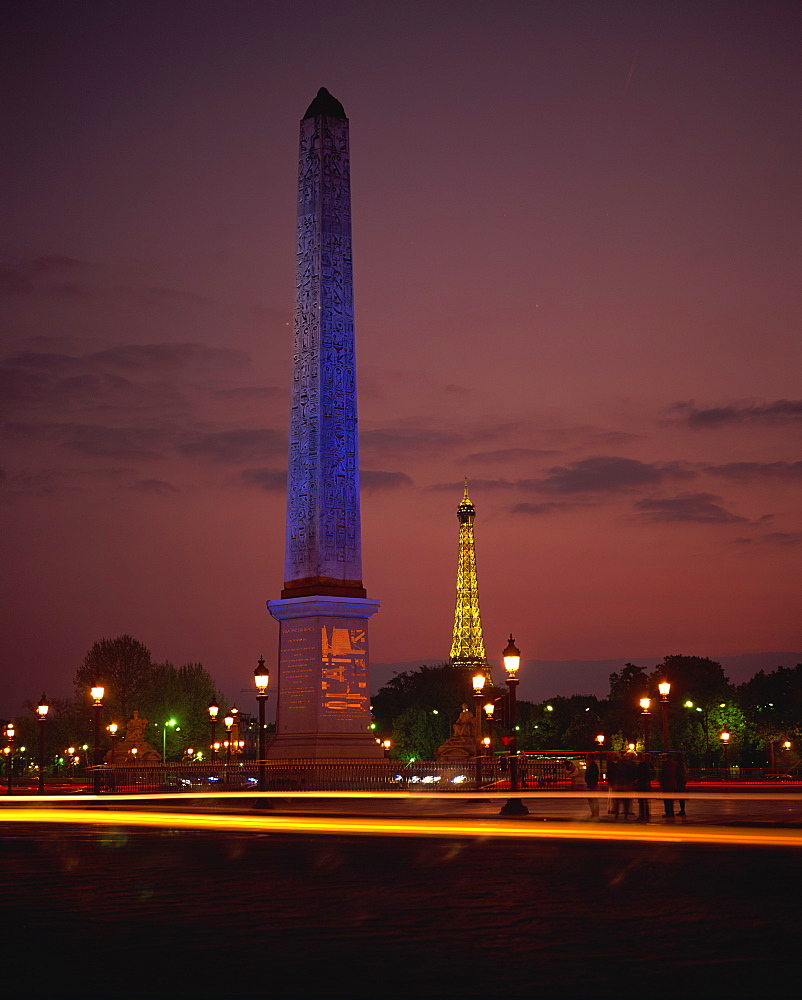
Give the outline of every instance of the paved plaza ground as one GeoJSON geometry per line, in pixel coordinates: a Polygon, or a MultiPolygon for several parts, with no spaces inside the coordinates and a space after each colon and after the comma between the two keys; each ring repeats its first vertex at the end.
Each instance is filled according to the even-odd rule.
{"type": "MultiPolygon", "coordinates": [[[[687,823],[670,842],[544,838],[535,841],[486,836],[325,836],[269,832],[193,831],[169,825],[143,831],[104,809],[104,825],[13,823],[0,821],[0,887],[5,906],[6,988],[30,996],[164,996],[437,997],[613,997],[637,991],[651,997],[709,992],[737,997],[795,988],[800,921],[798,895],[802,865],[801,849],[686,843],[682,829],[796,827],[801,817],[799,801],[690,801],[687,823]]],[[[423,799],[382,806],[384,814],[495,820],[499,802],[463,797],[449,801],[423,799]]],[[[519,824],[591,829],[583,799],[528,799],[532,813],[519,824]]],[[[297,802],[278,804],[278,811],[311,817],[346,809],[343,803],[297,802]]],[[[377,811],[376,803],[348,800],[350,815],[377,811]]],[[[597,826],[616,827],[605,814],[597,826]]],[[[654,831],[667,825],[655,818],[654,831]]]]}

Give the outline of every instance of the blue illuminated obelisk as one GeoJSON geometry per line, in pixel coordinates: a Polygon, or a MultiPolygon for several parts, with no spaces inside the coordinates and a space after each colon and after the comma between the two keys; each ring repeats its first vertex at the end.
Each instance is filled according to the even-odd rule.
{"type": "Polygon", "coordinates": [[[348,120],[341,104],[322,87],[300,123],[296,292],[289,452],[284,590],[280,600],[267,602],[270,613],[280,623],[277,731],[268,751],[270,758],[359,758],[383,756],[370,730],[367,621],[378,609],[380,602],[368,599],[362,583],[360,508],[353,301],[348,120]]]}

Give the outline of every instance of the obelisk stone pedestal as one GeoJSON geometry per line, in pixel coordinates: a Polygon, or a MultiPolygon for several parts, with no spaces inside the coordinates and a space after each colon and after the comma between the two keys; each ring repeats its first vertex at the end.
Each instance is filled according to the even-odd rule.
{"type": "Polygon", "coordinates": [[[367,621],[379,608],[378,600],[328,597],[306,597],[267,602],[269,611],[280,623],[280,680],[277,715],[277,733],[267,752],[270,759],[298,759],[381,758],[383,754],[370,729],[370,697],[368,677],[368,642],[367,621]]]}

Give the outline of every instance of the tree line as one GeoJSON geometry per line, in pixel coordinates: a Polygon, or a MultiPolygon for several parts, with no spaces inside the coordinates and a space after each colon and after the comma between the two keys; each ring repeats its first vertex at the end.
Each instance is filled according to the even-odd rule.
{"type": "MultiPolygon", "coordinates": [[[[620,750],[632,742],[642,749],[648,725],[651,750],[663,750],[662,712],[666,712],[668,748],[684,751],[691,766],[721,766],[726,758],[722,733],[730,733],[726,755],[729,764],[787,771],[800,767],[799,745],[802,740],[802,663],[792,668],[779,667],[770,673],[761,670],[749,680],[736,686],[729,681],[721,664],[708,658],[669,654],[652,672],[630,662],[609,676],[609,692],[606,698],[584,695],[559,696],[537,703],[517,701],[517,738],[520,751],[557,750],[571,751],[620,750]],[[662,703],[657,684],[667,680],[671,686],[667,701],[662,703]],[[644,715],[640,700],[649,697],[648,715],[644,715]]],[[[463,703],[473,706],[472,671],[447,662],[397,674],[371,699],[377,735],[392,739],[392,756],[400,760],[433,759],[436,748],[446,741],[463,703]]],[[[493,701],[502,709],[506,688],[486,685],[481,702],[493,701]]],[[[497,711],[493,726],[497,751],[509,730],[497,711]]]]}
{"type": "MultiPolygon", "coordinates": [[[[208,707],[213,701],[220,706],[219,719],[225,716],[228,706],[211,675],[200,662],[188,662],[178,666],[168,661],[155,663],[148,647],[130,635],[126,634],[112,639],[104,638],[94,643],[85,656],[74,677],[74,697],[66,699],[53,699],[47,717],[47,744],[61,753],[68,746],[91,745],[93,732],[93,703],[89,690],[97,683],[105,688],[102,706],[103,743],[108,743],[106,725],[117,722],[120,737],[124,737],[125,726],[135,710],[150,722],[145,737],[161,755],[162,749],[162,728],[169,719],[176,719],[176,726],[166,728],[165,740],[168,760],[191,747],[207,753],[210,741],[210,722],[208,707]]],[[[17,745],[35,746],[37,737],[34,704],[29,704],[30,715],[19,720],[17,745]]]]}

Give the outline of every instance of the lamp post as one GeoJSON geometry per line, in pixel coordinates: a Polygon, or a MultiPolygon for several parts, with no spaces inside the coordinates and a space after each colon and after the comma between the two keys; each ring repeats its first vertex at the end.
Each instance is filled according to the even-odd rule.
{"type": "Polygon", "coordinates": [[[668,732],[668,697],[671,686],[669,682],[664,680],[658,684],[658,689],[660,696],[662,731],[663,753],[669,753],[668,732]]]}
{"type": "Polygon", "coordinates": [[[482,714],[481,703],[483,689],[485,685],[486,679],[485,675],[481,672],[477,672],[472,679],[475,709],[475,787],[477,790],[481,787],[482,779],[482,762],[481,755],[482,747],[481,743],[482,733],[482,714]]]}
{"type": "Polygon", "coordinates": [[[269,682],[269,671],[266,666],[263,656],[260,657],[254,672],[254,682],[256,686],[259,711],[259,724],[258,743],[259,767],[258,790],[263,793],[266,789],[266,772],[265,707],[268,696],[267,689],[269,682]]]}
{"type": "Polygon", "coordinates": [[[7,795],[12,795],[12,777],[13,755],[13,747],[15,736],[15,728],[13,722],[9,722],[6,727],[5,732],[5,736],[7,742],[3,752],[6,754],[7,780],[7,795]]]}
{"type": "Polygon", "coordinates": [[[36,710],[39,721],[39,762],[38,785],[38,794],[44,794],[45,788],[44,774],[45,762],[45,727],[46,719],[49,709],[45,694],[43,693],[36,710]]]}
{"type": "Polygon", "coordinates": [[[116,751],[117,735],[119,727],[117,723],[113,722],[107,726],[111,741],[111,757],[110,759],[111,765],[110,784],[113,791],[116,791],[116,751]]]}
{"type": "Polygon", "coordinates": [[[731,735],[729,731],[725,729],[720,733],[719,738],[723,746],[724,750],[725,774],[725,782],[729,782],[730,777],[729,760],[729,743],[731,735]]]}
{"type": "Polygon", "coordinates": [[[495,703],[489,701],[484,706],[484,712],[487,720],[488,736],[486,739],[487,755],[492,757],[493,737],[493,727],[494,719],[495,703]]]}
{"type": "Polygon", "coordinates": [[[171,718],[165,722],[163,726],[163,746],[162,763],[166,763],[166,730],[169,727],[174,729],[177,725],[177,721],[175,718],[171,718]]]}
{"type": "Polygon", "coordinates": [[[230,764],[232,751],[232,729],[234,722],[234,716],[230,714],[223,719],[226,729],[228,738],[225,742],[226,754],[225,784],[228,783],[230,776],[228,764],[230,764]]]}
{"type": "Polygon", "coordinates": [[[101,756],[100,735],[102,702],[105,692],[104,688],[97,680],[90,690],[93,701],[94,723],[94,737],[93,760],[94,769],[93,778],[93,785],[94,793],[98,794],[100,790],[100,773],[99,769],[101,762],[101,756]]]}
{"type": "Polygon", "coordinates": [[[210,719],[211,733],[211,756],[214,760],[216,756],[217,745],[215,742],[215,737],[217,718],[219,711],[219,707],[217,703],[213,701],[208,705],[208,711],[210,719]]]}
{"type": "Polygon", "coordinates": [[[605,740],[604,734],[598,734],[595,738],[595,742],[597,743],[599,750],[599,779],[603,779],[603,764],[604,760],[603,747],[605,740]]]}
{"type": "MultiPolygon", "coordinates": [[[[513,794],[518,792],[518,769],[516,723],[516,689],[518,682],[517,672],[520,666],[520,652],[514,642],[511,633],[508,643],[502,654],[504,666],[507,673],[506,681],[509,689],[508,703],[509,707],[509,724],[511,729],[509,765],[510,785],[510,790],[513,794]]],[[[500,815],[521,815],[528,814],[529,810],[522,802],[520,798],[514,797],[508,799],[500,811],[500,815]]]]}
{"type": "Polygon", "coordinates": [[[643,727],[644,751],[648,756],[649,750],[650,726],[650,711],[651,699],[647,697],[640,698],[639,704],[642,710],[641,714],[643,718],[643,727]]]}

